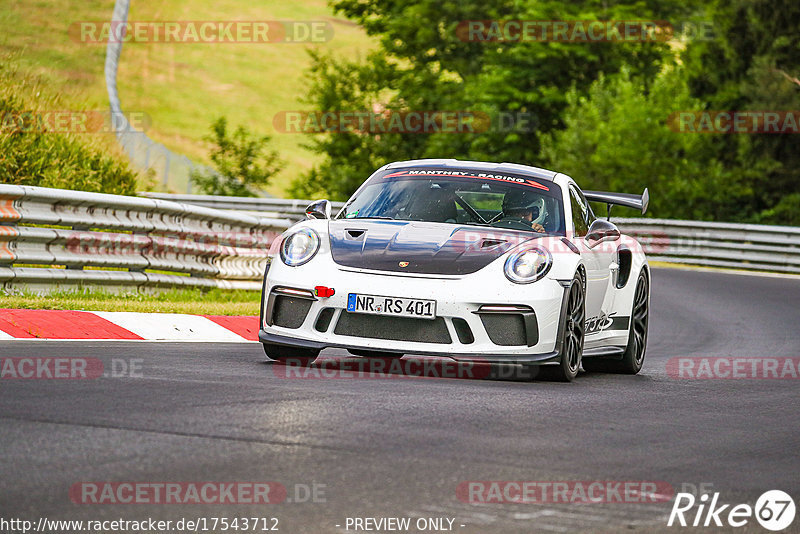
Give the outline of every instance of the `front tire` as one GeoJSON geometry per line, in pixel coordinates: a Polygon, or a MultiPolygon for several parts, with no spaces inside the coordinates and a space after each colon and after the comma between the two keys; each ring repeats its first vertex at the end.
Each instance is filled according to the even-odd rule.
{"type": "Polygon", "coordinates": [[[320,351],[315,349],[307,349],[267,343],[263,343],[264,350],[267,356],[272,359],[287,365],[306,366],[311,365],[318,355],[320,351]]]}
{"type": "Polygon", "coordinates": [[[625,351],[621,360],[608,360],[600,358],[593,358],[585,360],[583,364],[586,371],[625,374],[637,374],[642,368],[645,356],[648,333],[649,307],[649,281],[646,273],[643,269],[638,278],[632,307],[631,322],[629,329],[629,339],[625,351]]]}
{"type": "Polygon", "coordinates": [[[571,284],[566,296],[567,303],[562,321],[564,321],[564,332],[561,340],[560,359],[558,366],[544,366],[541,371],[559,381],[570,382],[576,377],[581,365],[585,331],[585,293],[581,274],[577,273],[571,284]]]}

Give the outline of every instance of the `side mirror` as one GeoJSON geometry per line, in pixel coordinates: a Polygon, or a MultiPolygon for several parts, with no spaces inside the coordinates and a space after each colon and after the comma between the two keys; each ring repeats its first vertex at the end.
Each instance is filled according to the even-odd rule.
{"type": "Polygon", "coordinates": [[[615,241],[619,239],[621,234],[617,226],[607,220],[597,219],[591,225],[585,239],[588,247],[593,248],[599,244],[606,241],[615,241]]]}
{"type": "Polygon", "coordinates": [[[331,219],[331,203],[327,200],[320,200],[315,202],[314,202],[307,207],[305,211],[307,218],[312,219],[331,219]]]}

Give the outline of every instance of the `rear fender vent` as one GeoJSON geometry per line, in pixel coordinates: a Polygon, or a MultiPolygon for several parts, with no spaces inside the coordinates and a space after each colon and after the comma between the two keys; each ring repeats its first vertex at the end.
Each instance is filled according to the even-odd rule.
{"type": "Polygon", "coordinates": [[[617,261],[619,268],[616,285],[617,288],[620,289],[625,287],[630,277],[632,264],[632,251],[627,247],[623,245],[619,247],[617,254],[617,261]]]}

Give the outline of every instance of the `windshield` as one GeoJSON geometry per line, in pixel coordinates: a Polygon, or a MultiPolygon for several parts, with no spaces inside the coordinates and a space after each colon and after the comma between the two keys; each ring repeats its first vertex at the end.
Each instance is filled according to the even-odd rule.
{"type": "Polygon", "coordinates": [[[339,214],[337,219],[381,219],[474,225],[542,232],[564,236],[564,219],[560,188],[552,182],[519,175],[486,173],[470,170],[438,169],[415,169],[405,170],[392,169],[370,179],[348,202],[339,214]]]}

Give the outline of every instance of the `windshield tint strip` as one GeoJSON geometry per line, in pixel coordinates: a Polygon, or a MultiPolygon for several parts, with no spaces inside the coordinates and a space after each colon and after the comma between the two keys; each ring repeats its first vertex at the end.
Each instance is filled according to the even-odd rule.
{"type": "Polygon", "coordinates": [[[491,180],[515,183],[549,191],[548,187],[535,181],[518,177],[485,173],[469,174],[457,171],[447,171],[421,170],[419,171],[402,171],[385,175],[382,177],[385,178],[415,176],[441,176],[446,177],[469,178],[484,180],[491,180]]]}

